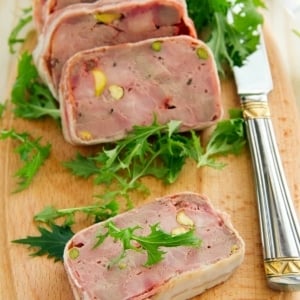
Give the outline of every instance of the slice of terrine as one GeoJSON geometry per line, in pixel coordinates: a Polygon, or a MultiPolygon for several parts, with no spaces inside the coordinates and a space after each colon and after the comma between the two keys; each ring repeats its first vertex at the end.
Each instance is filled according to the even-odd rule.
{"type": "Polygon", "coordinates": [[[213,56],[209,48],[201,41],[188,36],[178,36],[153,39],[149,39],[144,41],[97,48],[80,52],[73,56],[66,64],[62,74],[59,95],[61,110],[63,132],[67,141],[74,144],[94,144],[114,141],[125,137],[134,125],[150,125],[153,121],[155,115],[158,124],[164,124],[172,120],[177,120],[181,121],[180,131],[203,129],[217,122],[222,114],[220,84],[213,56]]]}
{"type": "Polygon", "coordinates": [[[205,196],[189,192],[185,192],[164,197],[119,215],[107,221],[96,224],[79,232],[67,243],[64,254],[64,265],[76,299],[95,300],[151,299],[178,300],[189,299],[226,280],[243,261],[244,253],[244,242],[231,223],[228,215],[214,208],[205,196]],[[121,244],[112,238],[107,238],[100,246],[96,246],[98,236],[106,231],[105,223],[112,221],[119,228],[125,228],[139,226],[138,235],[149,235],[149,226],[159,224],[160,228],[166,232],[173,233],[190,225],[195,229],[194,234],[202,240],[201,247],[182,246],[160,249],[165,252],[163,260],[149,267],[144,266],[147,254],[129,249],[119,265],[111,265],[111,261],[121,254],[121,244]]]}

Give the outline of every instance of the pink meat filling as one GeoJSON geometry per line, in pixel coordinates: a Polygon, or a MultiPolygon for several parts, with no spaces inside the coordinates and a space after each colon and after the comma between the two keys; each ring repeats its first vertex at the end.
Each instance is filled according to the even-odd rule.
{"type": "Polygon", "coordinates": [[[208,48],[202,42],[187,36],[149,40],[137,43],[95,49],[77,54],[67,63],[63,74],[60,95],[60,100],[63,112],[63,127],[66,138],[73,143],[98,143],[115,140],[123,137],[131,130],[134,125],[150,125],[155,115],[159,124],[164,124],[171,120],[178,120],[182,122],[181,130],[202,129],[216,122],[221,117],[220,90],[218,77],[213,58],[208,48]],[[96,87],[94,70],[102,71],[107,80],[105,88],[100,96],[95,93],[96,87]],[[122,97],[116,101],[111,93],[111,87],[119,87],[122,91],[122,97]],[[158,52],[152,49],[153,43],[161,43],[161,48],[158,52]],[[205,54],[204,58],[199,57],[197,53],[201,49],[205,54]],[[82,137],[82,133],[88,133],[89,137],[82,137]]]}
{"type": "Polygon", "coordinates": [[[166,253],[163,261],[149,268],[143,266],[146,260],[146,254],[128,250],[127,256],[122,260],[123,268],[114,266],[108,269],[108,265],[112,259],[118,256],[121,250],[120,244],[108,238],[100,247],[93,247],[97,241],[96,237],[99,232],[103,232],[105,223],[101,223],[88,228],[74,236],[68,244],[65,253],[65,265],[72,281],[79,290],[83,291],[90,297],[87,299],[147,299],[155,294],[160,286],[171,279],[185,272],[208,266],[228,257],[233,253],[233,249],[237,250],[243,245],[232,229],[227,226],[223,215],[212,208],[208,203],[206,198],[192,193],[183,193],[161,199],[113,218],[114,223],[121,228],[139,225],[143,228],[136,234],[145,235],[149,233],[149,225],[159,223],[161,228],[166,232],[170,232],[179,225],[176,219],[177,214],[183,211],[186,216],[194,222],[195,234],[202,239],[202,245],[198,248],[183,246],[163,249],[166,253]],[[79,256],[72,260],[68,255],[69,250],[75,248],[79,249],[79,256]]]}

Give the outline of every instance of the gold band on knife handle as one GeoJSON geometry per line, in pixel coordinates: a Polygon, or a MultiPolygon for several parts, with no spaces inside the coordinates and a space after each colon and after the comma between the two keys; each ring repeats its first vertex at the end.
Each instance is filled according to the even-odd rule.
{"type": "Polygon", "coordinates": [[[267,277],[272,277],[296,275],[300,275],[300,259],[298,258],[294,258],[290,257],[292,258],[285,258],[269,259],[264,261],[264,266],[267,277]]]}
{"type": "Polygon", "coordinates": [[[242,104],[243,115],[245,119],[265,118],[270,118],[271,114],[270,115],[270,110],[267,102],[257,101],[244,101],[242,104]]]}

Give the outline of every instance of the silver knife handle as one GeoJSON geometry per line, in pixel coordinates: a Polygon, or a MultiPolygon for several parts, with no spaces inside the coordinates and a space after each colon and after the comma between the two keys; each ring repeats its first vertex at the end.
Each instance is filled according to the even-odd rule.
{"type": "Polygon", "coordinates": [[[258,207],[260,225],[264,259],[264,264],[268,285],[272,288],[278,290],[287,291],[300,290],[300,234],[299,225],[284,173],[272,126],[268,104],[266,95],[253,95],[242,99],[243,112],[245,120],[248,139],[255,176],[258,207]]]}

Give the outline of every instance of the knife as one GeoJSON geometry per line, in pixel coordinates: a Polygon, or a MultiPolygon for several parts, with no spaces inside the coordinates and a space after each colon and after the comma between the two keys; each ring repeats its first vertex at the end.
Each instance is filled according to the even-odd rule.
{"type": "Polygon", "coordinates": [[[260,32],[260,42],[256,51],[250,55],[243,66],[239,67],[233,67],[233,71],[238,93],[240,99],[246,126],[246,130],[251,156],[254,174],[263,252],[264,266],[267,282],[272,289],[284,291],[291,291],[300,290],[300,232],[298,220],[293,204],[284,173],[280,157],[272,124],[267,95],[273,88],[272,78],[265,45],[262,32],[260,32]]]}

